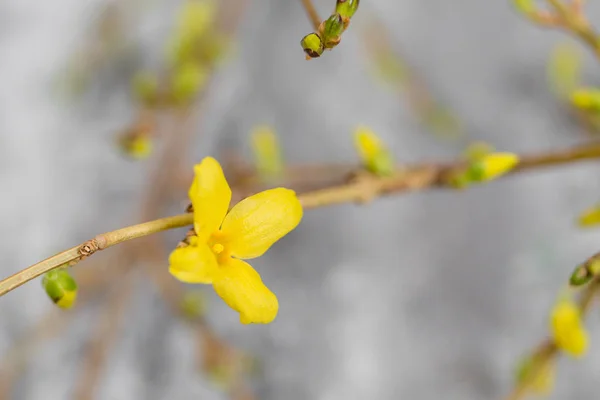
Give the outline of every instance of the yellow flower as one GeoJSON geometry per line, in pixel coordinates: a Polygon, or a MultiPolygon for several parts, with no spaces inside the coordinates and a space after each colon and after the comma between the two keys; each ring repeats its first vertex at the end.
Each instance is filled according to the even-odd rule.
{"type": "Polygon", "coordinates": [[[594,226],[600,224],[600,203],[586,210],[578,216],[578,225],[582,227],[589,227],[594,226]]]}
{"type": "Polygon", "coordinates": [[[566,300],[562,300],[557,303],[552,311],[550,324],[553,337],[556,345],[565,352],[575,357],[580,357],[586,353],[588,346],[588,336],[581,320],[581,314],[579,308],[572,301],[566,300]]]}
{"type": "Polygon", "coordinates": [[[274,320],[278,311],[278,302],[276,297],[263,283],[259,274],[247,263],[241,260],[255,258],[264,254],[273,244],[292,230],[299,224],[303,214],[303,209],[294,191],[283,188],[270,189],[251,196],[238,203],[228,212],[231,199],[231,190],[225,178],[220,164],[213,158],[208,157],[194,167],[195,177],[189,192],[194,212],[194,230],[196,234],[189,239],[190,245],[175,250],[169,255],[170,273],[180,280],[189,283],[212,284],[216,292],[230,307],[239,312],[241,323],[268,323],[274,320]]]}
{"type": "Polygon", "coordinates": [[[355,132],[355,146],[364,167],[371,172],[380,175],[389,175],[393,172],[394,164],[391,154],[385,145],[373,131],[365,127],[358,127],[355,132]]]}
{"type": "Polygon", "coordinates": [[[600,90],[593,88],[581,88],[574,91],[571,95],[571,101],[575,107],[583,110],[590,111],[600,111],[600,90]]]}
{"type": "Polygon", "coordinates": [[[151,138],[144,134],[139,135],[135,135],[134,137],[124,140],[123,144],[125,152],[131,157],[135,159],[140,160],[146,159],[152,154],[153,148],[153,143],[151,138]]]}
{"type": "Polygon", "coordinates": [[[518,164],[519,160],[517,155],[512,153],[492,153],[482,157],[481,159],[471,165],[468,174],[469,180],[481,182],[492,180],[510,171],[518,164]]]}

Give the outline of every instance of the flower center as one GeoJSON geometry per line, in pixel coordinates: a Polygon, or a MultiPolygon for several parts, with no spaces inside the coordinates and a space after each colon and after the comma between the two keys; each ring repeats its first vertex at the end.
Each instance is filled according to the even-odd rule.
{"type": "Polygon", "coordinates": [[[224,250],[225,249],[224,245],[220,244],[221,243],[217,243],[212,246],[212,250],[216,255],[221,254],[224,250]]]}
{"type": "Polygon", "coordinates": [[[215,255],[219,264],[222,264],[230,254],[227,248],[227,244],[224,236],[221,231],[216,231],[209,237],[208,244],[211,250],[215,255]]]}

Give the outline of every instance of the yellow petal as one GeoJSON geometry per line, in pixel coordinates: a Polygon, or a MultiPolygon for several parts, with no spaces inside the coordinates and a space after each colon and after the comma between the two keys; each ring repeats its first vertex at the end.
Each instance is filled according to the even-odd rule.
{"type": "Polygon", "coordinates": [[[194,228],[198,237],[200,242],[206,241],[212,232],[216,231],[219,227],[228,210],[232,195],[231,190],[226,180],[222,169],[218,161],[211,157],[207,157],[194,167],[195,174],[195,178],[189,190],[189,196],[193,206],[194,212],[194,228]]]}
{"type": "Polygon", "coordinates": [[[586,353],[588,344],[588,337],[581,320],[580,312],[577,306],[570,301],[561,301],[554,307],[551,318],[551,328],[554,340],[558,347],[567,353],[575,357],[578,357],[586,353]]]}
{"type": "Polygon", "coordinates": [[[571,331],[567,341],[563,344],[561,348],[568,353],[573,356],[577,358],[583,356],[587,352],[588,346],[588,337],[587,332],[583,329],[577,329],[575,330],[571,331]]]}
{"type": "Polygon", "coordinates": [[[71,307],[75,304],[77,297],[77,290],[73,290],[75,291],[65,291],[62,298],[55,303],[61,308],[66,309],[72,308],[71,307]]]}
{"type": "Polygon", "coordinates": [[[517,155],[512,153],[501,153],[492,153],[485,156],[471,166],[470,174],[470,178],[475,181],[489,181],[507,173],[518,165],[519,159],[517,155]]]}
{"type": "Polygon", "coordinates": [[[177,248],[172,252],[169,258],[169,272],[176,278],[181,281],[188,283],[200,283],[209,284],[213,282],[215,275],[218,271],[217,261],[214,255],[207,245],[203,243],[186,246],[188,247],[177,248]]]}
{"type": "Polygon", "coordinates": [[[581,214],[579,216],[578,221],[578,225],[582,227],[589,227],[594,226],[600,224],[600,205],[596,205],[586,210],[581,214]]]}
{"type": "Polygon", "coordinates": [[[364,164],[370,161],[386,148],[383,143],[380,139],[371,129],[361,126],[356,129],[355,134],[355,146],[364,164]]]}
{"type": "Polygon", "coordinates": [[[273,244],[292,230],[298,225],[303,215],[303,209],[294,191],[283,188],[275,188],[258,193],[243,200],[234,206],[225,218],[221,228],[226,238],[227,246],[233,256],[244,259],[249,259],[258,257],[265,253],[273,244]]]}
{"type": "Polygon", "coordinates": [[[220,265],[218,278],[214,281],[213,286],[217,294],[232,308],[240,313],[240,322],[244,324],[255,323],[269,323],[274,320],[278,312],[278,301],[276,297],[263,283],[259,274],[247,263],[241,260],[229,258],[225,264],[220,265]]]}

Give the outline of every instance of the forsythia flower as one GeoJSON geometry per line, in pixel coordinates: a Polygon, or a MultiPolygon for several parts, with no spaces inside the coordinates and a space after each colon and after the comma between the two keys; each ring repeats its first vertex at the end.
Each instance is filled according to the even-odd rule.
{"type": "Polygon", "coordinates": [[[600,203],[582,212],[578,218],[578,225],[582,227],[586,227],[595,226],[600,224],[600,203]]]}
{"type": "Polygon", "coordinates": [[[583,110],[590,111],[600,111],[600,90],[593,88],[582,88],[574,91],[571,95],[571,101],[575,107],[583,110]]]}
{"type": "Polygon", "coordinates": [[[391,154],[385,145],[373,131],[365,127],[359,127],[355,132],[355,146],[364,167],[371,172],[380,175],[389,175],[393,172],[394,164],[391,154]]]}
{"type": "Polygon", "coordinates": [[[219,163],[213,157],[208,157],[194,167],[195,177],[189,192],[194,211],[194,229],[196,236],[190,237],[188,246],[175,249],[169,257],[170,273],[183,282],[194,283],[212,284],[216,292],[230,307],[239,312],[241,323],[268,323],[274,320],[278,311],[278,302],[276,297],[263,283],[259,274],[247,263],[241,259],[251,259],[261,256],[277,241],[296,227],[303,216],[303,209],[294,191],[283,188],[270,189],[251,196],[238,203],[228,212],[232,194],[219,163]]]}
{"type": "Polygon", "coordinates": [[[562,300],[557,303],[552,311],[551,320],[551,330],[556,345],[562,350],[575,357],[580,357],[587,351],[588,343],[588,336],[581,320],[581,314],[579,308],[572,301],[562,300]]]}
{"type": "Polygon", "coordinates": [[[492,153],[482,157],[481,159],[471,165],[468,173],[470,180],[479,182],[492,180],[508,172],[516,166],[519,160],[517,155],[510,153],[492,153]]]}
{"type": "Polygon", "coordinates": [[[153,151],[153,144],[152,139],[145,134],[138,134],[131,137],[126,137],[121,140],[121,145],[124,152],[129,156],[134,159],[141,160],[147,159],[151,155],[153,151]]]}

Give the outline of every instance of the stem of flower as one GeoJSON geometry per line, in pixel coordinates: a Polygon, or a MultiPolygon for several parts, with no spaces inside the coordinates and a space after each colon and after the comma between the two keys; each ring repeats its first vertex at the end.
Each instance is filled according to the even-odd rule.
{"type": "Polygon", "coordinates": [[[186,226],[192,224],[193,220],[192,214],[181,214],[144,223],[120,229],[99,235],[94,238],[33,265],[1,281],[0,282],[0,297],[29,281],[38,277],[47,272],[69,263],[74,264],[80,261],[84,258],[93,254],[98,250],[102,250],[120,243],[145,236],[162,231],[186,226]]]}
{"type": "MultiPolygon", "coordinates": [[[[365,202],[384,195],[443,187],[448,187],[452,175],[465,167],[463,160],[445,164],[433,163],[403,167],[390,177],[382,177],[366,174],[359,174],[359,178],[349,182],[338,183],[326,188],[300,194],[299,199],[305,209],[309,209],[350,202],[365,202]]],[[[33,265],[5,279],[0,282],[0,296],[47,272],[67,264],[73,265],[96,252],[126,241],[171,229],[187,226],[193,224],[193,214],[187,213],[135,225],[99,235],[94,238],[33,265]]],[[[558,151],[521,156],[518,165],[510,174],[551,166],[555,166],[600,158],[600,142],[593,142],[558,151]]],[[[334,166],[339,170],[340,166],[334,166]]]]}
{"type": "Polygon", "coordinates": [[[315,32],[317,31],[322,21],[312,1],[313,0],[301,0],[303,7],[304,7],[307,14],[315,32]]]}

